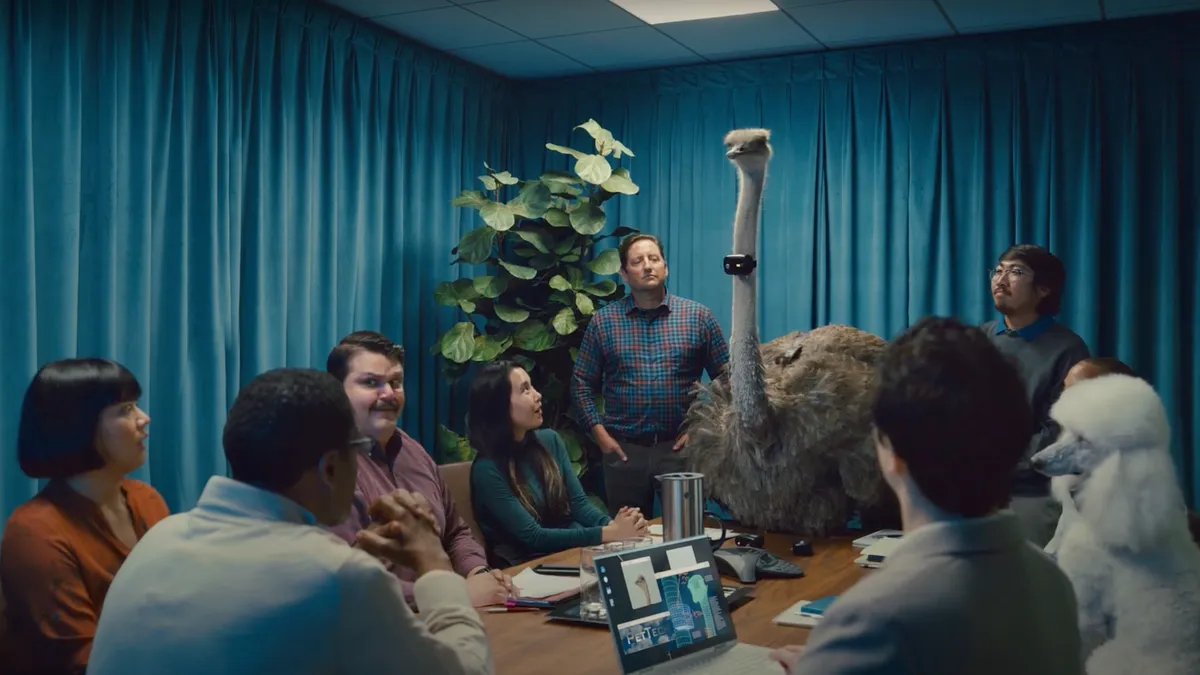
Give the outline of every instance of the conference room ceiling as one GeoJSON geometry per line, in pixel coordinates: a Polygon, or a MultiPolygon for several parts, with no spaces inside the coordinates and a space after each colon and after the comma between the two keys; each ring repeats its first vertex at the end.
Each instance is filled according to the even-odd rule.
{"type": "Polygon", "coordinates": [[[980,33],[1107,20],[1200,9],[1200,0],[325,0],[329,3],[441,52],[446,52],[508,78],[526,79],[686,65],[980,33]],[[714,18],[660,22],[682,16],[691,8],[708,8],[709,15],[740,6],[746,13],[762,6],[766,11],[714,18]],[[648,15],[633,5],[647,7],[658,16],[648,15]]]}

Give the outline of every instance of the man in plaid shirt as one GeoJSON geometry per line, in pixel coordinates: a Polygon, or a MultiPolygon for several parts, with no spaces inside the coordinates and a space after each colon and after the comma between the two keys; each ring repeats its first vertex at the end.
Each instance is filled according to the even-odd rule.
{"type": "Polygon", "coordinates": [[[604,455],[603,466],[610,514],[625,506],[640,508],[644,514],[652,514],[656,475],[684,469],[679,452],[688,438],[683,426],[690,400],[690,390],[706,370],[712,379],[722,373],[729,359],[727,342],[710,309],[696,302],[666,293],[665,283],[668,272],[660,242],[652,235],[636,234],[625,238],[618,248],[621,264],[620,275],[630,288],[630,295],[597,311],[586,329],[575,365],[572,389],[576,404],[604,455]],[[598,411],[596,393],[603,392],[604,417],[598,411]]]}

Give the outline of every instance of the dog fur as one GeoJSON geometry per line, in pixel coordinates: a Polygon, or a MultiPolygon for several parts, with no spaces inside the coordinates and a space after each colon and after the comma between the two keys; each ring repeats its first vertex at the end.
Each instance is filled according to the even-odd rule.
{"type": "Polygon", "coordinates": [[[1190,536],[1185,505],[1170,452],[1170,430],[1165,408],[1151,386],[1141,379],[1124,375],[1107,375],[1068,387],[1051,409],[1051,416],[1063,429],[1056,442],[1033,456],[1033,467],[1052,477],[1053,492],[1065,508],[1051,551],[1075,588],[1087,675],[1182,675],[1200,672],[1200,549],[1190,536]]]}

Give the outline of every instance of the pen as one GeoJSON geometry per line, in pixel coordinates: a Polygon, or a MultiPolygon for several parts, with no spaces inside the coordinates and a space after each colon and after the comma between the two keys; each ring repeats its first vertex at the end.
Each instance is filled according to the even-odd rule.
{"type": "Polygon", "coordinates": [[[554,607],[553,603],[535,600],[513,599],[505,602],[505,607],[514,608],[522,607],[527,608],[545,608],[549,609],[554,607]]]}
{"type": "Polygon", "coordinates": [[[534,568],[534,573],[550,576],[571,576],[575,577],[579,576],[579,571],[578,567],[566,566],[552,566],[540,565],[534,568]]]}
{"type": "Polygon", "coordinates": [[[497,613],[520,612],[535,612],[539,609],[532,607],[494,607],[486,609],[487,613],[497,613]]]}

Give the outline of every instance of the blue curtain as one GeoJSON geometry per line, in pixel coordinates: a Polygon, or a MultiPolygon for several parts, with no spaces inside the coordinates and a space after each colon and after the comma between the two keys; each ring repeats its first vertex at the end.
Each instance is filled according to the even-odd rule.
{"type": "Polygon", "coordinates": [[[986,273],[1008,245],[1022,241],[1050,247],[1067,265],[1069,278],[1060,319],[1081,335],[1095,354],[1119,356],[1154,383],[1170,410],[1182,482],[1193,501],[1200,489],[1196,419],[1200,419],[1200,370],[1197,347],[1200,242],[1200,14],[1186,14],[1152,19],[541,83],[525,87],[514,123],[516,166],[524,175],[564,166],[561,156],[543,150],[547,140],[586,149],[587,135],[570,127],[593,117],[637,154],[624,162],[642,193],[616,200],[609,217],[664,238],[673,291],[710,305],[728,331],[731,284],[719,268],[731,245],[736,179],[720,145],[725,132],[736,127],[770,127],[775,154],[768,173],[760,244],[759,327],[764,340],[827,323],[849,323],[888,338],[927,314],[952,315],[977,323],[993,317],[986,273]]]}
{"type": "Polygon", "coordinates": [[[148,464],[134,477],[152,482],[174,511],[191,507],[209,476],[227,472],[219,438],[226,412],[241,384],[268,368],[287,365],[323,368],[328,351],[344,333],[361,328],[380,329],[406,345],[408,352],[406,429],[431,444],[438,419],[448,419],[452,397],[428,348],[454,317],[433,307],[435,284],[456,274],[449,252],[472,222],[449,201],[502,153],[506,83],[456,61],[433,54],[320,4],[231,0],[138,1],[0,0],[0,203],[6,209],[0,235],[0,327],[4,346],[0,353],[0,507],[4,517],[39,488],[17,466],[13,446],[23,391],[39,365],[76,354],[109,357],[128,365],[144,386],[144,407],[152,417],[148,464]]]}

